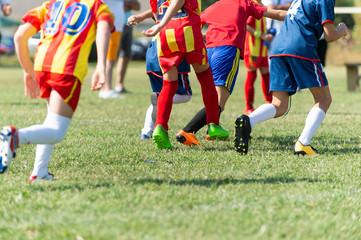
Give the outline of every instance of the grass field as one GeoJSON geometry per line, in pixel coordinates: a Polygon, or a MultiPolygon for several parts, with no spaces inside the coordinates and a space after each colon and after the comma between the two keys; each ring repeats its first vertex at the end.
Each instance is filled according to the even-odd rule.
{"type": "MultiPolygon", "coordinates": [[[[205,128],[197,134],[202,146],[189,148],[176,142],[175,135],[202,106],[199,85],[192,74],[193,98],[189,104],[174,105],[170,121],[170,135],[174,150],[157,150],[152,140],[144,141],[139,140],[146,110],[149,105],[150,86],[145,73],[144,62],[132,62],[128,69],[126,85],[131,92],[122,100],[100,100],[96,92],[90,92],[91,67],[83,88],[79,105],[64,141],[55,146],[49,170],[57,177],[56,181],[31,184],[26,181],[31,172],[35,153],[35,145],[24,145],[19,148],[9,171],[0,176],[0,239],[184,239],[361,239],[361,123],[360,92],[346,92],[346,70],[342,67],[327,66],[326,71],[333,97],[333,103],[323,123],[311,143],[321,154],[315,158],[293,156],[293,145],[302,130],[306,116],[313,104],[309,91],[302,91],[293,97],[291,111],[286,117],[258,124],[252,133],[253,138],[248,156],[241,156],[232,149],[232,141],[205,142],[205,128]]],[[[11,124],[19,128],[42,123],[46,115],[46,107],[43,100],[31,100],[24,97],[21,68],[5,64],[7,60],[3,58],[0,67],[0,126],[11,124]]],[[[245,70],[241,67],[235,90],[221,118],[225,128],[233,134],[234,118],[244,111],[244,98],[243,89],[245,70]]],[[[256,107],[263,103],[258,78],[256,89],[256,107]]]]}

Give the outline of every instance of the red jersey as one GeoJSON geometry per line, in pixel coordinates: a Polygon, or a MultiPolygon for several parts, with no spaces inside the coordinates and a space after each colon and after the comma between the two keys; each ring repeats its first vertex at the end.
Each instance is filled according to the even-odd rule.
{"type": "MultiPolygon", "coordinates": [[[[253,36],[253,35],[248,32],[246,34],[245,47],[245,51],[244,55],[248,56],[261,57],[267,57],[267,48],[264,44],[264,40],[258,37],[253,36]]],[[[263,17],[259,20],[257,20],[253,17],[249,17],[247,21],[247,25],[251,26],[253,28],[257,31],[261,31],[261,32],[266,34],[267,32],[266,21],[264,17],[263,17]]]]}
{"type": "MultiPolygon", "coordinates": [[[[201,22],[200,18],[201,0],[185,0],[185,4],[183,6],[167,24],[159,33],[157,40],[158,50],[158,56],[165,56],[175,52],[181,52],[185,53],[204,48],[205,47],[201,31],[201,22]]],[[[151,7],[153,13],[157,13],[157,24],[161,21],[170,4],[171,0],[150,0],[151,7]]]]}
{"type": "Polygon", "coordinates": [[[244,47],[246,31],[246,25],[248,17],[252,16],[259,20],[262,16],[267,7],[265,7],[256,3],[251,0],[221,0],[208,7],[201,15],[202,24],[209,24],[206,36],[206,48],[228,45],[238,47],[241,51],[240,56],[242,60],[244,56],[244,47]]]}
{"type": "Polygon", "coordinates": [[[113,24],[114,18],[108,7],[99,0],[52,0],[44,2],[42,6],[36,8],[30,11],[23,17],[23,21],[32,24],[38,31],[42,30],[42,37],[35,56],[34,65],[34,70],[37,71],[47,72],[70,75],[74,75],[82,82],[87,72],[87,64],[92,44],[96,36],[96,23],[100,21],[106,21],[113,24]]]}

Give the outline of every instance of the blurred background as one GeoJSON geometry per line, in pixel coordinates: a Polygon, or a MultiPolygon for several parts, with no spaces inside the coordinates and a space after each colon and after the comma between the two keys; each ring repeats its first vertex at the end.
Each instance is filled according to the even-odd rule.
{"type": "MultiPolygon", "coordinates": [[[[350,30],[350,35],[343,39],[329,44],[326,57],[327,64],[333,64],[340,65],[346,62],[361,62],[361,0],[336,0],[336,24],[344,21],[350,30]]],[[[42,4],[45,1],[39,0],[24,1],[18,0],[11,0],[12,14],[6,18],[0,13],[0,29],[2,36],[0,47],[0,55],[10,55],[14,54],[14,47],[13,36],[18,26],[22,23],[21,18],[27,11],[42,4]]],[[[145,53],[150,42],[150,38],[145,38],[141,33],[142,30],[146,29],[154,23],[151,19],[143,23],[133,27],[132,59],[135,60],[145,60],[145,53]]],[[[139,0],[141,7],[139,11],[133,11],[133,14],[137,14],[150,8],[149,0],[139,0]]],[[[36,52],[35,51],[39,36],[35,36],[28,42],[32,52],[36,52]]],[[[213,0],[202,0],[202,9],[204,9],[208,6],[217,1],[213,0]]],[[[91,62],[96,57],[93,52],[90,57],[91,62]]]]}

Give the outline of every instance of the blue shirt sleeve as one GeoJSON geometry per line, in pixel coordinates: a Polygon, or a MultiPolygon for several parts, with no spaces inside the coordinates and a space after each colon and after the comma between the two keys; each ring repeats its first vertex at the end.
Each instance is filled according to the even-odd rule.
{"type": "Polygon", "coordinates": [[[318,0],[319,2],[319,4],[317,4],[317,11],[322,24],[324,24],[326,22],[330,22],[334,23],[334,12],[335,0],[318,0]]]}

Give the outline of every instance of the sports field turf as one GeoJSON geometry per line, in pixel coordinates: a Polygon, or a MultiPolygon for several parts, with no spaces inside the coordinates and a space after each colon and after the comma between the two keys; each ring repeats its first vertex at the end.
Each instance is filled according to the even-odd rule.
{"type": "MultiPolygon", "coordinates": [[[[252,133],[253,137],[248,155],[242,156],[232,149],[232,138],[227,141],[205,142],[205,128],[196,135],[203,146],[190,148],[176,142],[175,135],[202,106],[199,84],[191,74],[194,96],[188,104],[174,105],[169,125],[173,150],[157,150],[153,141],[139,141],[140,131],[143,126],[145,112],[149,105],[150,86],[146,76],[144,62],[131,62],[127,75],[126,86],[132,93],[122,100],[100,100],[96,92],[90,92],[90,77],[94,66],[91,67],[84,84],[79,105],[64,141],[55,146],[49,170],[57,177],[56,181],[31,184],[26,181],[32,169],[35,150],[35,145],[21,145],[9,171],[0,176],[0,239],[161,239],[361,239],[361,121],[360,92],[346,92],[346,69],[342,66],[327,66],[326,73],[329,79],[333,102],[326,118],[314,137],[312,144],[321,154],[315,158],[293,156],[293,146],[303,127],[306,116],[313,103],[312,97],[308,91],[302,91],[293,97],[291,111],[286,117],[258,124],[252,133]]],[[[31,100],[24,95],[21,67],[0,66],[0,126],[11,124],[19,128],[42,123],[47,113],[44,100],[31,100]]],[[[234,118],[244,111],[244,96],[243,89],[245,69],[241,67],[237,84],[221,118],[223,125],[233,135],[234,118]]],[[[256,87],[256,107],[263,103],[259,78],[256,87]]]]}

